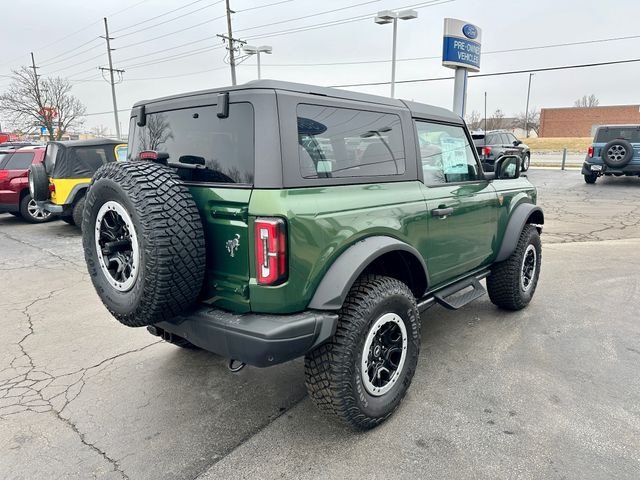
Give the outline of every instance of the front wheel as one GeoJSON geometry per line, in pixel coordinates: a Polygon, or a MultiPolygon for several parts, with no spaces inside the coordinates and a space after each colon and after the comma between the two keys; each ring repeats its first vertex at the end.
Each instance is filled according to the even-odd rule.
{"type": "Polygon", "coordinates": [[[364,276],[354,284],[341,310],[336,333],[332,339],[305,356],[305,374],[307,390],[311,398],[319,408],[357,429],[370,429],[385,421],[398,407],[410,385],[416,368],[420,346],[420,319],[414,295],[405,284],[393,278],[378,276],[364,276]]]}
{"type": "Polygon", "coordinates": [[[508,259],[493,266],[490,274],[487,278],[487,288],[490,299],[496,306],[509,310],[519,310],[529,305],[537,286],[541,264],[541,242],[539,233],[535,225],[527,224],[522,231],[515,250],[508,259]]]}
{"type": "Polygon", "coordinates": [[[584,174],[584,179],[587,184],[595,184],[598,177],[599,176],[595,173],[591,173],[587,174],[584,174]]]}

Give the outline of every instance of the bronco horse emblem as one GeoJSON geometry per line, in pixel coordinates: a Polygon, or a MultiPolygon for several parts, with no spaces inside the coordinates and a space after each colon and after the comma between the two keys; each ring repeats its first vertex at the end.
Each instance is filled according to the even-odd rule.
{"type": "Polygon", "coordinates": [[[235,256],[235,252],[237,251],[240,244],[239,239],[240,241],[240,236],[239,234],[235,234],[235,238],[226,241],[226,248],[232,258],[233,257],[235,256]]]}

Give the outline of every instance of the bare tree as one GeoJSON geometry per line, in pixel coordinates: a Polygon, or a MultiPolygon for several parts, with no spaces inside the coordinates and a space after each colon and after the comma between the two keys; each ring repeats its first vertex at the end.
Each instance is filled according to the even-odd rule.
{"type": "MultiPolygon", "coordinates": [[[[534,108],[529,111],[528,118],[524,111],[518,114],[515,120],[514,126],[523,130],[533,130],[537,136],[539,132],[540,120],[540,110],[534,108]]],[[[525,134],[528,138],[529,133],[528,131],[525,131],[525,134]]]]}
{"type": "Polygon", "coordinates": [[[586,108],[587,107],[595,107],[599,105],[599,100],[594,94],[588,95],[590,96],[585,95],[581,98],[577,99],[574,103],[574,107],[586,108]]]}
{"type": "Polygon", "coordinates": [[[501,109],[496,109],[496,111],[487,119],[486,124],[487,127],[486,130],[497,130],[506,128],[508,126],[507,122],[504,117],[505,116],[501,109]]]}
{"type": "Polygon", "coordinates": [[[158,150],[160,146],[170,139],[174,138],[168,121],[165,114],[159,113],[160,114],[148,115],[147,118],[147,129],[140,129],[139,139],[140,139],[141,150],[158,150]]]}
{"type": "Polygon", "coordinates": [[[91,133],[97,137],[106,137],[108,134],[108,128],[102,124],[91,129],[91,133]]]}
{"type": "Polygon", "coordinates": [[[470,130],[478,130],[480,129],[482,125],[482,121],[481,116],[479,112],[475,110],[474,110],[466,117],[466,122],[470,130]]]}
{"type": "Polygon", "coordinates": [[[12,124],[22,131],[32,130],[34,126],[46,128],[50,140],[60,139],[69,129],[79,127],[82,123],[82,118],[86,112],[86,108],[76,97],[71,94],[71,85],[68,80],[60,77],[46,78],[38,78],[30,68],[22,67],[18,70],[14,70],[11,83],[4,93],[0,96],[0,108],[6,115],[12,119],[12,124]]]}

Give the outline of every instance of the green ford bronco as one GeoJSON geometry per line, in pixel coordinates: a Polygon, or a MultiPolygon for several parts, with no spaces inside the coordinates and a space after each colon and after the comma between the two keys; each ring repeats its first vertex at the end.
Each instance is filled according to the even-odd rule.
{"type": "Polygon", "coordinates": [[[303,356],[309,397],[323,410],[362,430],[380,424],[395,411],[412,382],[420,351],[420,313],[435,303],[455,310],[487,292],[480,281],[485,278],[490,300],[503,309],[518,310],[528,305],[535,291],[540,271],[542,211],[536,204],[536,189],[520,173],[519,157],[503,156],[492,173],[483,173],[470,135],[462,119],[447,110],[417,103],[321,87],[273,81],[258,81],[235,87],[203,91],[140,102],[131,110],[128,161],[105,164],[94,176],[87,195],[83,221],[83,244],[90,277],[102,301],[117,320],[130,327],[147,327],[151,333],[184,348],[202,348],[226,357],[234,370],[246,364],[264,368],[303,356]]]}

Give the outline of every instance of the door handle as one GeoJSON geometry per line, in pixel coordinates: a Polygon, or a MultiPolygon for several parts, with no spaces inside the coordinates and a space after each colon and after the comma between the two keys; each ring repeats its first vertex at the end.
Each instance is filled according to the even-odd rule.
{"type": "Polygon", "coordinates": [[[432,216],[437,217],[443,218],[453,213],[454,209],[453,207],[448,207],[444,208],[440,208],[432,209],[431,212],[432,216]]]}

